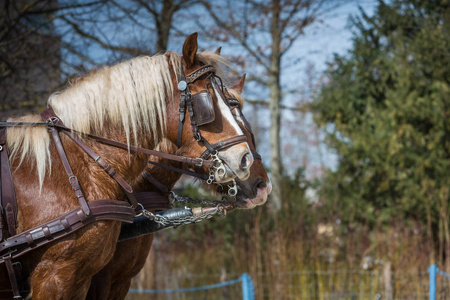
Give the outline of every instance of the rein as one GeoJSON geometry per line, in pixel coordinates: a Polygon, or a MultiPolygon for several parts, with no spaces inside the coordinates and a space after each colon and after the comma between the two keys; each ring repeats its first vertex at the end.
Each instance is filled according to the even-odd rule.
{"type": "Polygon", "coordinates": [[[63,125],[60,121],[56,116],[51,108],[47,108],[48,112],[56,117],[44,123],[10,122],[0,122],[0,128],[5,127],[27,127],[31,126],[34,127],[38,126],[53,127],[61,130],[65,133],[71,134],[70,137],[75,136],[74,133],[78,134],[82,136],[96,141],[103,144],[126,150],[130,150],[134,152],[138,152],[150,155],[157,156],[162,158],[187,164],[193,166],[204,166],[202,165],[211,166],[214,164],[212,161],[206,161],[201,158],[193,158],[165,153],[160,151],[147,149],[127,144],[112,140],[102,137],[96,135],[84,133],[71,129],[63,125]]]}

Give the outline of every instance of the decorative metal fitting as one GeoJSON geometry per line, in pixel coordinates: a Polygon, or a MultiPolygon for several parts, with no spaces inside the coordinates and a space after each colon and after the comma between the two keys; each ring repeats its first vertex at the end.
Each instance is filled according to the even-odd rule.
{"type": "Polygon", "coordinates": [[[178,84],[178,87],[180,91],[185,91],[187,87],[187,85],[186,81],[182,80],[184,81],[180,81],[178,84]]]}
{"type": "Polygon", "coordinates": [[[47,121],[47,123],[54,125],[59,121],[59,118],[55,116],[51,117],[49,117],[47,121]]]}

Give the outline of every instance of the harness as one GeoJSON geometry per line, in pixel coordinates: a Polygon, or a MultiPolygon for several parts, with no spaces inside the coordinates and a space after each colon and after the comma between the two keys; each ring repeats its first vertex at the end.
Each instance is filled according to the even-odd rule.
{"type": "MultiPolygon", "coordinates": [[[[1,172],[0,209],[0,265],[4,263],[7,269],[13,293],[15,299],[22,299],[21,291],[26,291],[27,287],[22,282],[22,266],[17,260],[23,255],[35,249],[62,238],[87,225],[102,220],[113,220],[131,224],[135,217],[149,210],[167,210],[173,206],[168,202],[168,197],[156,192],[150,192],[134,194],[130,185],[101,157],[90,148],[77,134],[81,134],[84,137],[103,144],[123,149],[155,156],[185,164],[192,167],[210,166],[210,170],[223,166],[217,155],[217,151],[247,141],[246,137],[242,135],[227,139],[211,145],[208,141],[201,136],[198,126],[208,124],[214,121],[214,110],[211,98],[208,92],[203,92],[192,95],[188,86],[207,73],[208,78],[215,76],[212,66],[204,66],[184,77],[184,72],[180,75],[183,80],[179,81],[179,87],[182,92],[180,102],[180,111],[179,148],[181,144],[182,126],[184,122],[186,104],[188,107],[194,138],[205,145],[208,158],[213,157],[213,161],[202,158],[194,158],[179,156],[129,145],[94,135],[78,132],[66,127],[50,107],[40,115],[44,122],[40,123],[8,122],[0,122],[0,168],[1,172]],[[6,128],[15,126],[46,126],[50,132],[74,193],[79,203],[79,207],[43,224],[23,232],[16,234],[17,220],[17,206],[9,159],[9,152],[6,142],[6,128]],[[104,199],[87,202],[83,190],[71,168],[60,138],[60,133],[64,134],[78,145],[90,158],[121,186],[127,197],[127,201],[104,199]],[[3,236],[3,218],[5,218],[9,237],[3,236]],[[182,81],[186,86],[184,90],[182,81]]],[[[211,78],[211,85],[216,84],[211,78]]]]}

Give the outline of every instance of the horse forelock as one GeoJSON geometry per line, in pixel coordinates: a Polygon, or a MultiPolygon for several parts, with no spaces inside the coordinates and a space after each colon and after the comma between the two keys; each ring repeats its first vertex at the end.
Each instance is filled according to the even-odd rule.
{"type": "Polygon", "coordinates": [[[230,62],[223,56],[220,55],[214,52],[206,51],[197,54],[197,58],[203,63],[207,65],[212,65],[216,71],[216,75],[217,75],[223,79],[225,78],[224,75],[223,70],[228,69],[229,69],[230,62]]]}
{"type": "MultiPolygon", "coordinates": [[[[215,68],[216,73],[219,77],[224,78],[223,70],[229,68],[230,62],[224,57],[219,55],[214,52],[205,51],[203,52],[197,53],[196,58],[201,62],[206,65],[211,65],[215,68]]],[[[167,52],[170,53],[170,59],[172,66],[174,74],[179,74],[181,70],[181,55],[173,52],[167,52]]]]}

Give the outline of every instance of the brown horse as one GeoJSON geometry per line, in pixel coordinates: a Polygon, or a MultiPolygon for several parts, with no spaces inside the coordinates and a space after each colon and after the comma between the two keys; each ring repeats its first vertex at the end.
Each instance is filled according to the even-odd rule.
{"type": "MultiPolygon", "coordinates": [[[[194,82],[189,82],[190,93],[195,94],[208,88],[215,114],[214,120],[198,128],[196,137],[201,136],[200,142],[191,137],[196,125],[188,122],[182,124],[182,142],[179,149],[168,149],[172,154],[176,151],[190,157],[199,157],[205,149],[206,140],[211,144],[243,134],[228,108],[220,96],[207,73],[196,73],[204,66],[197,58],[197,33],[188,37],[183,47],[183,57],[173,53],[149,57],[141,57],[110,67],[105,67],[85,76],[63,91],[52,96],[48,103],[60,119],[71,129],[88,134],[98,135],[121,142],[153,150],[157,144],[164,140],[176,143],[178,139],[180,90],[176,89],[179,73],[199,75],[194,82]]],[[[20,257],[24,272],[28,273],[31,292],[29,296],[35,299],[85,299],[93,276],[105,267],[114,255],[121,224],[117,221],[96,221],[63,238],[46,245],[20,257]]],[[[14,127],[7,130],[7,143],[11,150],[10,156],[18,208],[17,219],[17,233],[33,228],[80,206],[67,179],[55,145],[44,127],[14,127]]],[[[70,164],[81,185],[89,204],[99,199],[125,199],[125,193],[110,176],[97,166],[95,162],[69,138],[63,135],[61,139],[70,164]]],[[[149,156],[104,145],[85,138],[81,135],[87,145],[108,162],[122,178],[133,186],[137,185],[146,167],[149,156]]],[[[225,172],[213,174],[218,182],[226,182],[235,177],[246,180],[250,175],[249,169],[253,161],[247,143],[239,143],[218,152],[224,163],[225,172]]],[[[11,298],[8,274],[4,265],[0,265],[0,295],[11,298]]],[[[10,121],[31,122],[40,122],[39,116],[30,115],[10,121]]]]}
{"type": "MultiPolygon", "coordinates": [[[[137,275],[144,265],[149,253],[153,238],[153,233],[140,237],[119,242],[116,247],[116,251],[113,258],[105,268],[93,277],[87,299],[124,299],[129,289],[132,278],[137,275]]],[[[242,209],[251,208],[265,203],[268,195],[271,191],[271,184],[260,158],[256,151],[250,127],[243,116],[241,110],[243,103],[241,96],[245,80],[245,76],[243,76],[240,81],[231,87],[228,91],[230,95],[240,102],[229,105],[233,114],[238,122],[239,126],[247,137],[248,143],[252,152],[258,157],[251,167],[251,176],[245,181],[237,180],[238,186],[238,196],[237,194],[238,207],[242,209]]],[[[149,164],[147,168],[147,172],[160,182],[171,190],[182,174],[172,171],[168,171],[159,167],[149,164]]],[[[138,191],[158,191],[153,185],[143,179],[135,190],[138,191]]],[[[164,143],[164,148],[169,148],[176,149],[176,145],[169,143],[164,143]]],[[[163,162],[165,164],[174,165],[173,163],[163,162]]],[[[213,185],[208,185],[208,187],[213,187],[213,185]]]]}

